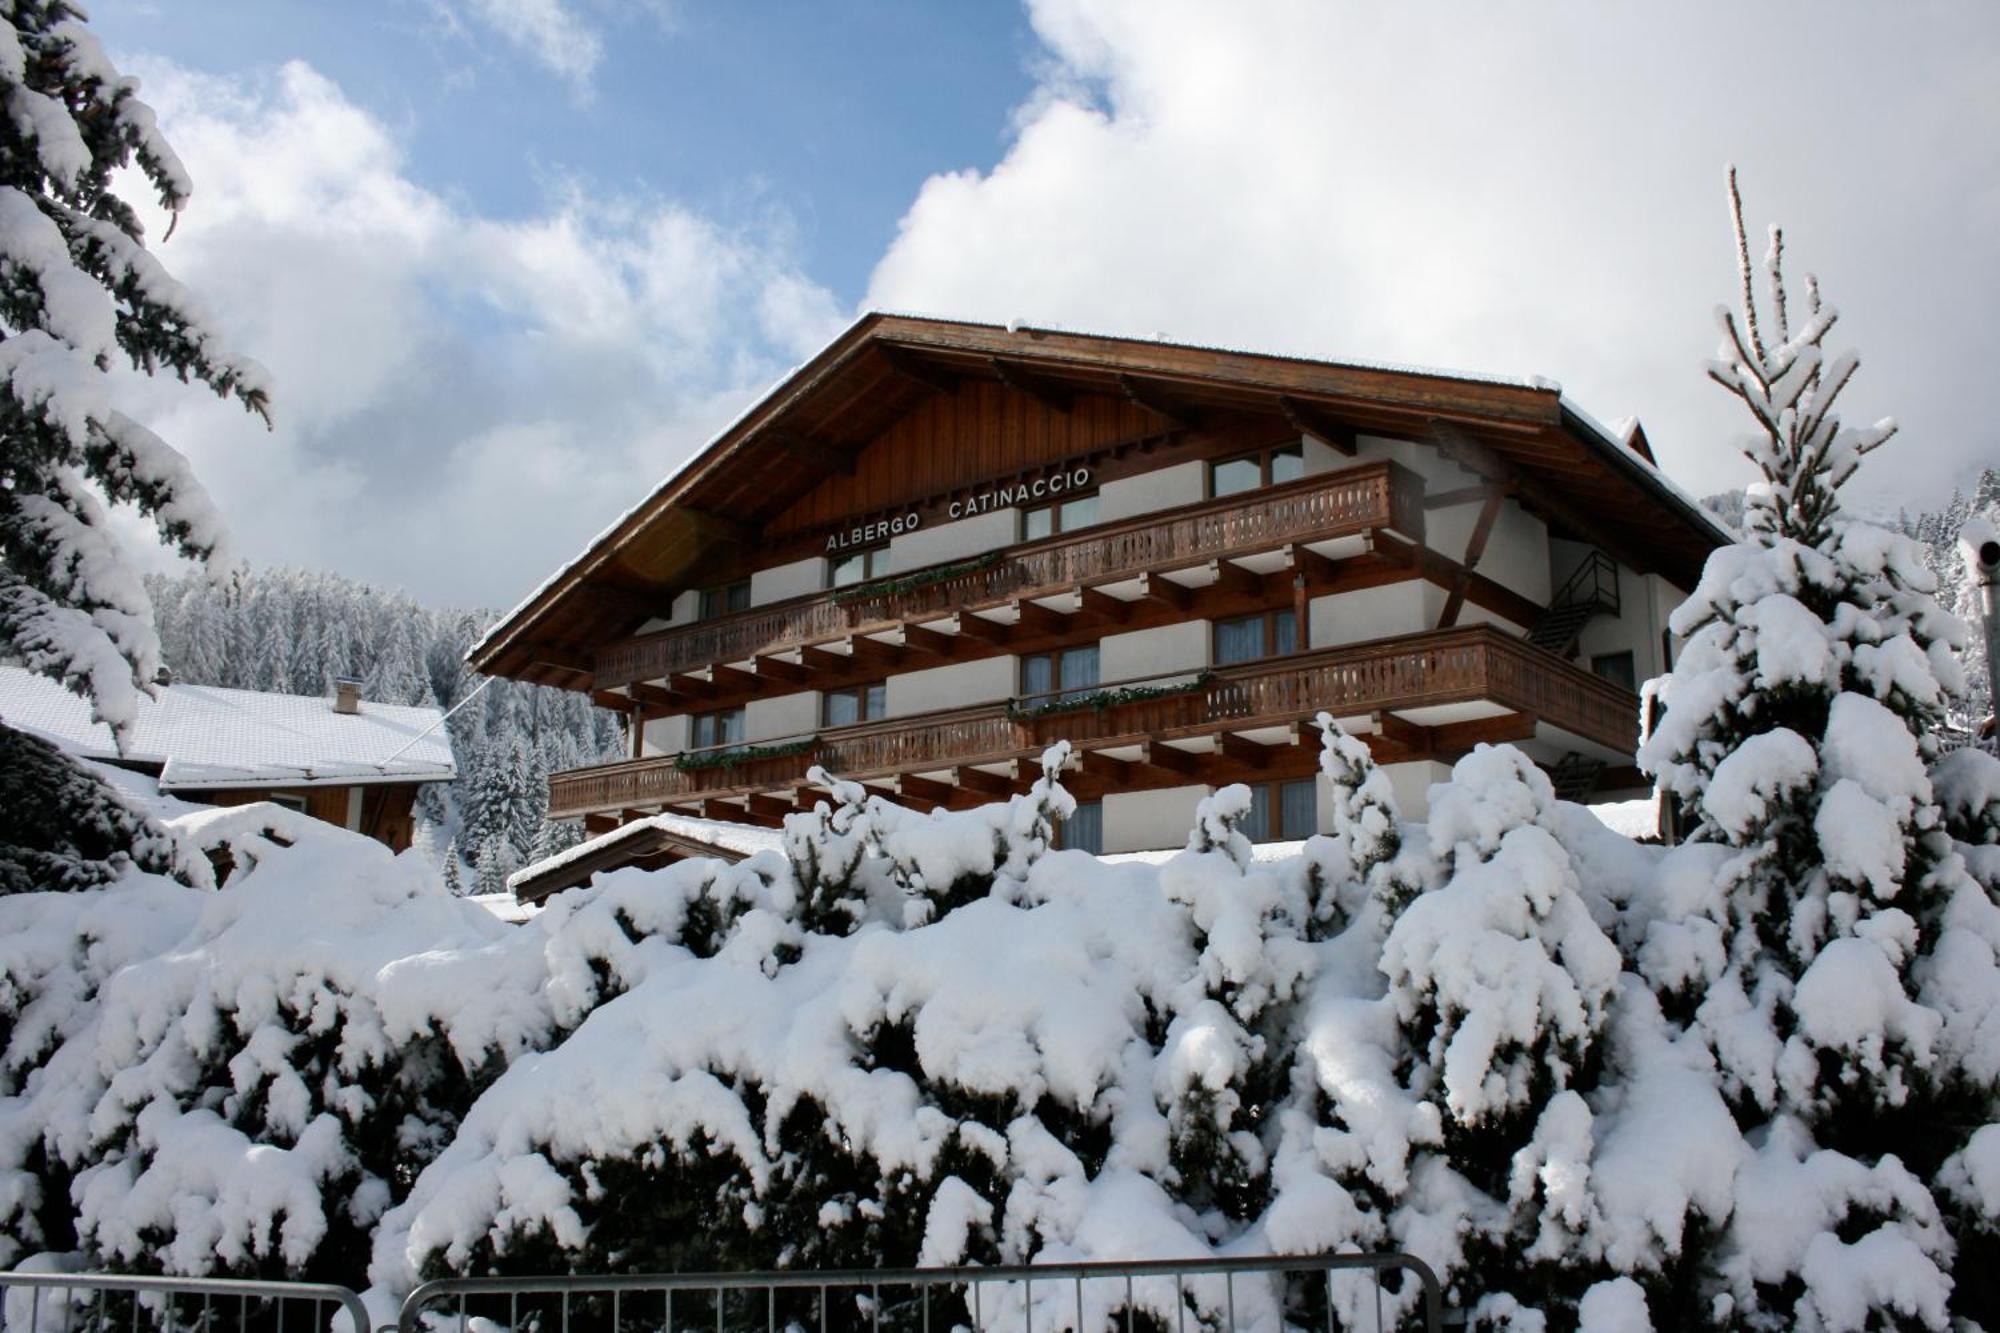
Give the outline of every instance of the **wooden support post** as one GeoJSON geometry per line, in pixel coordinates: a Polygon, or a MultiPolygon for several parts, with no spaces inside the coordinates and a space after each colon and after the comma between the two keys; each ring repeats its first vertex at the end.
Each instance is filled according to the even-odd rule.
{"type": "Polygon", "coordinates": [[[1139,575],[1141,599],[1155,602],[1176,611],[1184,613],[1190,609],[1193,601],[1192,589],[1152,572],[1146,572],[1139,575]]]}
{"type": "Polygon", "coordinates": [[[1064,634],[1070,627],[1072,618],[1070,614],[1054,610],[1030,599],[1016,599],[1011,604],[1017,615],[1016,628],[1020,634],[1030,636],[1051,636],[1064,634]]]}
{"type": "Polygon", "coordinates": [[[1012,772],[1016,766],[1009,761],[1010,775],[1004,776],[973,767],[961,767],[953,771],[957,785],[969,791],[993,798],[1004,798],[1012,795],[1019,779],[1012,772]]]}
{"type": "Polygon", "coordinates": [[[809,674],[803,665],[773,656],[758,656],[752,661],[757,675],[779,684],[790,685],[800,685],[806,681],[809,674]]]}
{"type": "Polygon", "coordinates": [[[672,691],[649,683],[640,682],[631,684],[626,687],[633,699],[648,710],[678,711],[689,703],[687,698],[672,691]]]}
{"type": "Polygon", "coordinates": [[[1210,589],[1223,595],[1250,597],[1262,594],[1263,582],[1261,576],[1229,560],[1218,559],[1207,562],[1206,571],[1211,577],[1210,589]]]}
{"type": "Polygon", "coordinates": [[[1123,623],[1131,615],[1131,605],[1125,601],[1091,587],[1080,587],[1076,590],[1079,601],[1079,616],[1089,623],[1103,625],[1123,623]]]}
{"type": "Polygon", "coordinates": [[[1256,769],[1267,768],[1270,762],[1270,747],[1264,744],[1231,732],[1219,732],[1216,737],[1219,751],[1226,759],[1256,769]]]}
{"type": "Polygon", "coordinates": [[[900,647],[866,636],[854,636],[846,640],[850,657],[855,664],[883,671],[893,671],[899,666],[904,654],[900,647]]]}
{"type": "Polygon", "coordinates": [[[994,646],[1003,648],[1009,645],[1014,636],[1014,627],[987,619],[969,612],[959,614],[960,635],[994,646]]]}
{"type": "Polygon", "coordinates": [[[1464,559],[1457,572],[1440,616],[1438,628],[1454,626],[1463,606],[1472,572],[1481,558],[1506,497],[1504,489],[1495,489],[1486,499],[1469,537],[1464,559]]]}
{"type": "Polygon", "coordinates": [[[943,633],[923,626],[907,624],[903,627],[904,646],[911,651],[944,661],[953,660],[961,654],[963,647],[956,635],[943,633]]]}
{"type": "Polygon", "coordinates": [[[1323,415],[1301,401],[1290,396],[1280,394],[1276,400],[1288,423],[1303,436],[1309,437],[1348,457],[1355,457],[1359,449],[1354,434],[1351,430],[1325,419],[1323,415]]]}
{"type": "Polygon", "coordinates": [[[903,775],[895,780],[896,784],[906,796],[938,806],[947,805],[957,790],[952,783],[914,775],[903,775]]]}

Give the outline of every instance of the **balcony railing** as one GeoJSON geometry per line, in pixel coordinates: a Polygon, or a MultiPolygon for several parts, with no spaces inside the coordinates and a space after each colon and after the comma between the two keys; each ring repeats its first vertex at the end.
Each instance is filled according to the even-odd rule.
{"type": "Polygon", "coordinates": [[[1088,747],[1125,741],[1176,739],[1298,722],[1323,709],[1341,715],[1477,701],[1496,703],[1626,754],[1636,745],[1638,700],[1629,691],[1502,631],[1483,624],[1321,650],[1217,669],[1195,688],[1105,707],[1021,718],[1002,702],[824,730],[809,750],[712,767],[682,769],[670,755],[557,773],[550,777],[551,818],[789,790],[802,784],[815,763],[842,777],[866,779],[1033,758],[1057,738],[1088,747]]]}
{"type": "MultiPolygon", "coordinates": [[[[1250,493],[1147,514],[1017,546],[996,564],[876,596],[840,601],[823,592],[608,644],[595,657],[595,685],[606,689],[888,629],[905,622],[939,618],[955,612],[997,608],[1014,599],[1038,597],[1273,549],[1286,544],[1319,541],[1388,528],[1417,543],[1423,536],[1423,482],[1416,474],[1394,463],[1376,462],[1336,473],[1315,475],[1250,493]]],[[[923,569],[901,577],[922,577],[923,569]]]]}

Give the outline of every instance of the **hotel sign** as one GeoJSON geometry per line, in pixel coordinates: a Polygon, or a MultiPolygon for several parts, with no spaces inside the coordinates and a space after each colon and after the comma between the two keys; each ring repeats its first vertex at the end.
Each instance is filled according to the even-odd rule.
{"type": "Polygon", "coordinates": [[[1066,464],[1027,480],[1011,481],[959,493],[946,504],[936,503],[882,516],[828,534],[824,550],[831,555],[871,546],[885,539],[917,530],[924,523],[927,508],[934,522],[940,516],[948,522],[1086,490],[1094,477],[1090,466],[1066,464]]]}

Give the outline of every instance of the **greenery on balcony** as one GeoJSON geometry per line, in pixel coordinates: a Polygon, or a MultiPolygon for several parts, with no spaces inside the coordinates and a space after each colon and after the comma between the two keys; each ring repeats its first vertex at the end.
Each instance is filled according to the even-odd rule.
{"type": "Polygon", "coordinates": [[[799,740],[769,746],[742,746],[723,749],[683,752],[675,756],[674,766],[681,771],[689,772],[732,768],[739,765],[760,760],[788,757],[806,753],[818,746],[820,738],[816,735],[799,740]]]}
{"type": "Polygon", "coordinates": [[[992,567],[1000,562],[1004,555],[1002,551],[993,551],[971,559],[940,566],[898,577],[879,579],[837,590],[831,596],[835,603],[845,605],[878,597],[898,595],[992,567]]]}
{"type": "Polygon", "coordinates": [[[1205,671],[1187,681],[1164,686],[1134,686],[1113,688],[1081,693],[1068,693],[1044,703],[1023,707],[1016,703],[1009,703],[1006,716],[1015,721],[1025,721],[1052,715],[1081,711],[1087,709],[1102,712],[1115,707],[1147,700],[1202,691],[1214,680],[1214,673],[1205,671]]]}

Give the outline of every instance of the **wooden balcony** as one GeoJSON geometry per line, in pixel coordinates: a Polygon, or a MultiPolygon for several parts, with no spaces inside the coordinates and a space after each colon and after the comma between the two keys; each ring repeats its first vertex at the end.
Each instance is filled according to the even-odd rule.
{"type": "MultiPolygon", "coordinates": [[[[596,654],[594,679],[597,690],[661,681],[685,696],[685,706],[700,707],[760,693],[760,680],[773,692],[798,688],[800,670],[839,675],[844,652],[790,662],[759,662],[776,654],[861,639],[879,670],[882,653],[902,648],[865,637],[984,611],[1002,611],[1035,600],[1341,537],[1392,531],[1415,547],[1422,544],[1424,507],[1422,478],[1398,465],[1381,462],[1114,522],[1014,547],[996,564],[955,572],[915,587],[858,598],[823,592],[608,644],[596,654]],[[758,670],[735,672],[723,682],[690,675],[721,664],[758,662],[758,670]]],[[[927,638],[931,655],[952,658],[1010,651],[1020,622],[973,617],[972,627],[927,638]]],[[[916,569],[898,581],[926,574],[916,569]]]]}
{"type": "Polygon", "coordinates": [[[557,773],[550,777],[550,816],[564,818],[675,806],[698,812],[709,802],[746,802],[706,810],[713,816],[770,822],[802,800],[810,766],[873,784],[911,805],[969,804],[1003,795],[1032,777],[1032,762],[1051,742],[1067,738],[1087,755],[1077,785],[1080,794],[1235,779],[1262,769],[1275,776],[1312,772],[1318,750],[1311,734],[1289,745],[1265,745],[1248,734],[1295,728],[1323,709],[1343,718],[1376,713],[1386,720],[1370,742],[1384,761],[1420,757],[1449,758],[1481,739],[1526,739],[1538,721],[1626,755],[1637,745],[1638,700],[1622,688],[1499,629],[1484,624],[1302,653],[1219,669],[1190,688],[1118,705],[1023,717],[1001,702],[825,730],[796,752],[748,759],[728,766],[682,769],[671,755],[557,773]],[[1505,711],[1476,721],[1428,728],[1396,719],[1396,711],[1483,701],[1505,711]]]}

